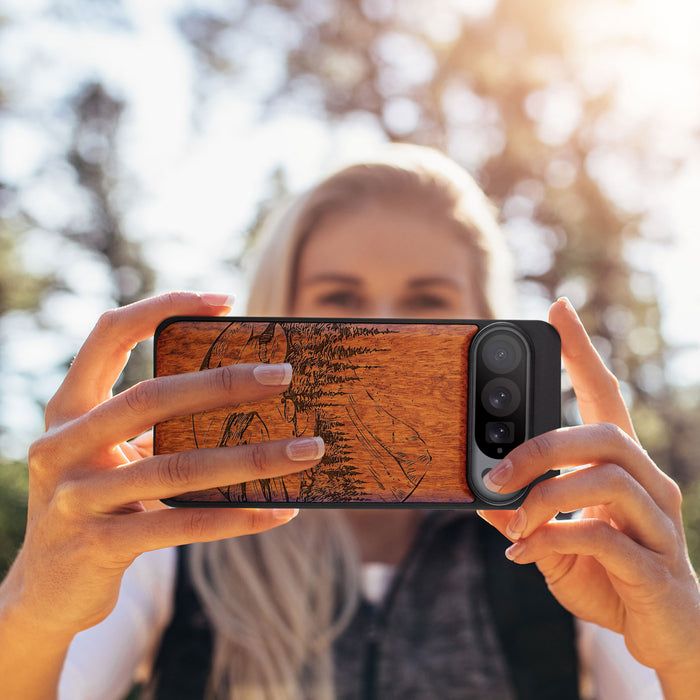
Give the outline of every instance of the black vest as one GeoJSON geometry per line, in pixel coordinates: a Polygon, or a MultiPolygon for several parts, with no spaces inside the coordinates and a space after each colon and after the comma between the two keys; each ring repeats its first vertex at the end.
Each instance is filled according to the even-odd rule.
{"type": "MultiPolygon", "coordinates": [[[[376,700],[394,697],[422,699],[479,697],[490,698],[514,697],[520,700],[578,700],[578,678],[573,619],[551,595],[535,565],[515,565],[502,554],[510,542],[475,515],[456,511],[433,512],[427,517],[385,603],[379,610],[364,603],[335,645],[337,697],[376,700]],[[466,642],[460,636],[466,626],[459,616],[463,613],[470,621],[477,615],[477,627],[494,630],[496,653],[483,651],[479,636],[466,642]],[[494,691],[475,690],[474,679],[479,677],[473,664],[485,666],[484,673],[508,676],[491,680],[494,691]],[[460,563],[466,548],[477,543],[470,555],[478,558],[460,563]],[[475,612],[478,597],[483,598],[482,613],[475,612]],[[483,652],[473,662],[468,650],[483,652]],[[496,689],[509,686],[508,693],[496,689]]],[[[211,628],[191,582],[186,561],[187,547],[180,548],[173,619],[166,631],[156,660],[150,692],[154,698],[190,700],[203,697],[211,662],[213,644],[211,628]]]]}

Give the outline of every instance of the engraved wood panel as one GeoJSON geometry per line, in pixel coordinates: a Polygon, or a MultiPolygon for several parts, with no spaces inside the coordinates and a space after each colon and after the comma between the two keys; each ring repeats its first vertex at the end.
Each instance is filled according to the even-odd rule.
{"type": "Polygon", "coordinates": [[[304,503],[462,503],[474,500],[466,481],[467,350],[478,327],[464,324],[368,323],[210,319],[176,321],[162,328],[156,343],[156,375],[190,372],[241,362],[290,362],[295,370],[291,384],[284,394],[260,401],[168,420],[155,428],[155,453],[159,454],[201,447],[215,447],[302,436],[321,435],[326,443],[326,454],[318,466],[297,474],[185,494],[176,500],[227,504],[295,502],[304,503]]]}

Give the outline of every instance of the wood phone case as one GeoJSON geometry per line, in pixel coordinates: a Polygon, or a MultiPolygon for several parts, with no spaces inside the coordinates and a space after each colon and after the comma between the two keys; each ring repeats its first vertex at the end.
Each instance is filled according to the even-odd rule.
{"type": "MultiPolygon", "coordinates": [[[[297,474],[188,493],[164,501],[173,506],[268,506],[293,504],[305,507],[406,507],[489,508],[506,506],[476,497],[468,479],[470,347],[476,335],[494,321],[425,321],[195,317],[174,317],[161,323],[155,336],[154,361],[156,376],[198,371],[236,363],[291,363],[294,375],[287,391],[270,399],[174,418],[154,427],[154,454],[305,436],[322,436],[327,452],[317,466],[297,474]]],[[[528,437],[560,426],[560,367],[558,335],[547,323],[536,321],[512,322],[527,339],[532,365],[529,400],[534,409],[528,417],[528,437]]],[[[524,493],[506,505],[512,509],[524,498],[524,493]]]]}

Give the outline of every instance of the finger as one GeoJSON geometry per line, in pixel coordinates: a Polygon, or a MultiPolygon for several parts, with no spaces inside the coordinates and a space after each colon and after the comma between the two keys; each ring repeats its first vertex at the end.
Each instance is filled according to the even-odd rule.
{"type": "Polygon", "coordinates": [[[78,353],[61,386],[47,407],[46,414],[47,427],[55,422],[76,417],[109,398],[113,386],[124,367],[131,351],[136,344],[152,336],[159,323],[169,316],[178,315],[217,315],[230,311],[232,299],[223,294],[203,294],[184,292],[175,292],[151,298],[105,312],[100,318],[78,353]]]}
{"type": "Polygon", "coordinates": [[[508,537],[506,530],[516,511],[504,510],[477,510],[476,513],[484,520],[494,527],[506,537],[508,537]]]}
{"type": "Polygon", "coordinates": [[[120,448],[126,459],[131,462],[153,455],[153,431],[149,430],[127,442],[121,444],[120,448]]]}
{"type": "Polygon", "coordinates": [[[240,403],[265,399],[280,393],[288,386],[292,375],[291,365],[283,363],[279,365],[256,365],[248,364],[230,365],[215,369],[156,378],[139,383],[103,403],[65,428],[66,434],[74,434],[76,447],[82,452],[105,446],[106,436],[109,436],[109,445],[116,445],[167,419],[240,403]]]}
{"type": "Polygon", "coordinates": [[[112,533],[107,535],[115,550],[121,553],[127,558],[135,557],[146,551],[196,542],[205,542],[258,533],[283,524],[295,517],[298,511],[292,508],[230,509],[204,508],[169,508],[171,509],[147,511],[112,518],[108,526],[112,533]]]}
{"type": "Polygon", "coordinates": [[[153,430],[151,429],[146,431],[129,442],[130,446],[134,449],[138,456],[138,458],[142,458],[150,456],[153,454],[153,430]]]}
{"type": "Polygon", "coordinates": [[[484,482],[491,491],[507,493],[523,488],[536,478],[552,469],[563,469],[589,464],[613,463],[621,466],[645,489],[662,510],[670,514],[676,511],[679,501],[679,491],[675,483],[659,469],[637,442],[615,425],[610,423],[560,428],[530,439],[513,449],[504,460],[485,476],[484,482]]]}
{"type": "Polygon", "coordinates": [[[643,578],[647,578],[656,574],[659,567],[655,555],[641,546],[622,532],[598,519],[583,519],[566,521],[553,521],[535,531],[530,537],[519,541],[507,549],[508,558],[520,564],[536,562],[550,585],[557,582],[552,580],[550,575],[558,565],[561,556],[570,555],[590,556],[600,563],[606,570],[620,581],[629,585],[636,585],[643,578]]]}
{"type": "Polygon", "coordinates": [[[147,458],[119,468],[98,472],[94,478],[84,479],[74,486],[72,497],[76,503],[89,503],[97,511],[109,511],[122,504],[146,500],[158,500],[174,497],[186,492],[222,487],[231,484],[282,476],[310,468],[322,458],[326,447],[321,437],[304,437],[243,445],[234,447],[198,449],[147,458]]]}
{"type": "Polygon", "coordinates": [[[573,386],[582,419],[586,423],[610,422],[616,424],[636,440],[636,435],[616,378],[607,368],[591,342],[573,307],[567,299],[561,298],[550,307],[549,320],[559,333],[562,345],[562,359],[573,386]]]}
{"type": "Polygon", "coordinates": [[[533,487],[522,505],[507,524],[506,535],[513,540],[529,537],[535,530],[554,518],[558,512],[569,512],[589,507],[603,508],[615,527],[646,548],[661,553],[676,545],[675,530],[669,518],[663,513],[646,492],[624,469],[612,464],[604,464],[571,472],[540,482],[533,487]]]}

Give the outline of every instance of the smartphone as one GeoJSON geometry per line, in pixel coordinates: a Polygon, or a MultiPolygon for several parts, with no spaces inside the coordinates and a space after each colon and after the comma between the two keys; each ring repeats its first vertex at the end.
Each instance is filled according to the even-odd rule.
{"type": "Polygon", "coordinates": [[[320,464],[297,474],[187,493],[163,501],[172,506],[284,506],[310,507],[516,508],[530,487],[506,495],[486,489],[482,479],[512,448],[533,436],[560,427],[561,360],[559,335],[551,325],[543,321],[322,319],[250,317],[172,317],[161,323],[154,338],[154,376],[198,371],[236,363],[292,363],[293,381],[284,393],[268,399],[171,419],[154,427],[154,454],[305,436],[322,436],[327,448],[320,464]]]}

